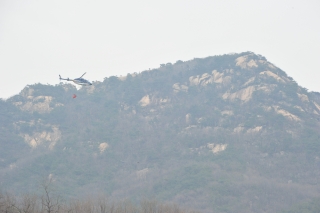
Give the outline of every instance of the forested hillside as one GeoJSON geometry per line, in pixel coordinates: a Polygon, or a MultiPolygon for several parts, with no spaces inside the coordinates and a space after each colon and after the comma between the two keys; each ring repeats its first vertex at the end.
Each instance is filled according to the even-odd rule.
{"type": "Polygon", "coordinates": [[[0,190],[18,193],[39,193],[39,183],[49,177],[53,180],[55,190],[67,199],[92,194],[104,194],[115,199],[129,199],[136,203],[145,197],[178,203],[182,206],[204,212],[296,212],[309,206],[313,206],[315,210],[307,210],[303,212],[320,212],[319,206],[315,205],[320,195],[320,94],[301,87],[289,76],[262,56],[249,52],[225,55],[163,64],[158,68],[118,77],[113,76],[78,90],[71,84],[59,84],[54,86],[38,84],[26,86],[20,93],[6,100],[0,100],[0,190]]]}

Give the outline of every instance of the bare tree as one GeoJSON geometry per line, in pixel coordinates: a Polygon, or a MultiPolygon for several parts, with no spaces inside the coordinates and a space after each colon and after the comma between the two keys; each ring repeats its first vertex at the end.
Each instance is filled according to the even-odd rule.
{"type": "Polygon", "coordinates": [[[49,213],[58,213],[60,212],[62,203],[61,198],[59,195],[54,195],[51,188],[53,183],[53,179],[51,175],[41,184],[41,186],[44,191],[44,193],[42,197],[41,196],[42,211],[49,213]]]}
{"type": "Polygon", "coordinates": [[[104,196],[100,196],[98,199],[98,207],[100,211],[100,213],[107,213],[108,209],[108,201],[106,197],[104,196]]]}
{"type": "Polygon", "coordinates": [[[87,199],[76,200],[66,203],[61,201],[60,196],[55,196],[51,189],[52,183],[52,178],[45,180],[41,185],[44,191],[44,193],[40,198],[35,195],[26,194],[18,198],[8,193],[4,194],[0,193],[0,213],[196,213],[192,211],[185,211],[175,204],[167,204],[159,202],[156,200],[142,200],[139,207],[129,200],[117,201],[119,202],[111,201],[111,203],[107,197],[102,196],[97,199],[85,198],[87,199]]]}
{"type": "Polygon", "coordinates": [[[24,195],[23,195],[20,207],[21,211],[19,212],[28,213],[35,213],[39,212],[39,210],[37,200],[38,199],[36,195],[32,195],[26,194],[24,195]]]}
{"type": "Polygon", "coordinates": [[[17,206],[17,202],[14,196],[8,193],[4,194],[5,195],[1,194],[0,197],[0,212],[6,213],[10,213],[19,212],[19,211],[16,206],[17,206]]]}

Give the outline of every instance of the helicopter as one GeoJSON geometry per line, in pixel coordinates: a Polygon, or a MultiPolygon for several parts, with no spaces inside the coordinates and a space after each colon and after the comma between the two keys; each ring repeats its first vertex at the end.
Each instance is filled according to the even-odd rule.
{"type": "Polygon", "coordinates": [[[87,80],[83,78],[82,78],[86,73],[86,72],[80,77],[75,79],[63,78],[59,75],[59,79],[61,80],[72,81],[76,84],[84,86],[89,86],[93,84],[91,83],[87,80]]]}

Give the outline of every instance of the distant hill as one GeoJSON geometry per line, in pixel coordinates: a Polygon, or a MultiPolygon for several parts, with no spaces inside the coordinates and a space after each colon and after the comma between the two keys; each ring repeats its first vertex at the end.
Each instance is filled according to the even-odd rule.
{"type": "Polygon", "coordinates": [[[61,84],[53,86],[38,84],[27,86],[17,95],[5,101],[0,99],[0,190],[21,193],[37,193],[39,189],[39,182],[49,176],[53,178],[56,191],[67,197],[72,197],[103,193],[118,199],[126,198],[136,201],[146,197],[175,202],[187,207],[205,212],[293,212],[315,202],[320,195],[320,94],[299,86],[294,80],[264,57],[250,52],[194,59],[189,61],[163,64],[158,68],[130,74],[126,76],[105,78],[103,82],[93,82],[93,86],[83,87],[79,90],[71,84],[61,84]]]}

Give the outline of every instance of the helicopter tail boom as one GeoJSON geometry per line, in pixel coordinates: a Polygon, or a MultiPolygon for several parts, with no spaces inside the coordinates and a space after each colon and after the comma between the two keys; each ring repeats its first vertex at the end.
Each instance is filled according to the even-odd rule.
{"type": "Polygon", "coordinates": [[[62,75],[59,75],[59,80],[65,80],[70,81],[70,79],[69,78],[65,79],[60,76],[62,75]]]}

